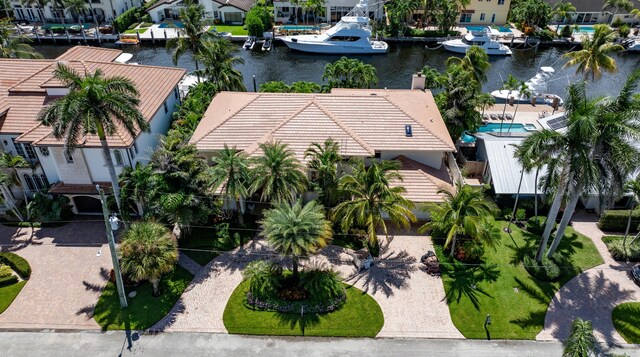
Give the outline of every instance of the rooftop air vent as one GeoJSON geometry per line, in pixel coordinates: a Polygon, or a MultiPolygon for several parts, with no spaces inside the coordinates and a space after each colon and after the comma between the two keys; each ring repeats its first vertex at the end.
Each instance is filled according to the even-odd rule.
{"type": "Polygon", "coordinates": [[[410,125],[405,125],[405,133],[406,137],[412,137],[412,126],[410,125]]]}

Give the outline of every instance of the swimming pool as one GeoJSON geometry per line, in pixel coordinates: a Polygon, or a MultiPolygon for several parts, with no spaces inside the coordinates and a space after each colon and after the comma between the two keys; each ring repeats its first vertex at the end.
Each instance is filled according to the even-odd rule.
{"type": "MultiPolygon", "coordinates": [[[[594,26],[590,25],[579,25],[578,28],[579,28],[578,32],[587,33],[591,34],[592,33],[594,32],[594,26]]],[[[572,26],[570,25],[564,25],[558,27],[558,32],[562,32],[560,31],[566,26],[572,26]]]]}
{"type": "MultiPolygon", "coordinates": [[[[510,33],[512,32],[510,28],[502,26],[490,26],[493,28],[497,29],[499,32],[504,33],[510,33]]],[[[465,26],[466,29],[470,31],[481,31],[488,26],[483,26],[477,25],[479,26],[465,26]]]]}
{"type": "Polygon", "coordinates": [[[295,31],[314,30],[319,30],[319,27],[315,26],[301,25],[285,25],[280,27],[281,30],[291,31],[295,31]]]}
{"type": "Polygon", "coordinates": [[[169,23],[161,23],[159,26],[159,28],[168,28],[173,27],[184,28],[184,26],[182,22],[176,21],[177,22],[169,23]]]}
{"type": "MultiPolygon", "coordinates": [[[[528,132],[536,130],[536,126],[532,124],[526,124],[516,123],[512,124],[508,122],[501,123],[489,123],[478,128],[478,132],[504,132],[502,133],[511,132],[528,132]]],[[[461,137],[462,141],[468,143],[472,143],[476,141],[476,138],[464,132],[461,137]]]]}

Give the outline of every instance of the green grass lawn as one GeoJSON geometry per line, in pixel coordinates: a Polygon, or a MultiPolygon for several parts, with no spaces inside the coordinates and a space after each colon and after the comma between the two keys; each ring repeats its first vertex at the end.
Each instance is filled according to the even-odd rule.
{"type": "Polygon", "coordinates": [[[192,228],[189,237],[181,238],[178,242],[181,251],[198,263],[203,266],[219,255],[219,251],[226,251],[231,250],[239,246],[241,242],[246,243],[254,237],[256,232],[252,229],[256,229],[257,225],[255,221],[255,217],[247,215],[245,219],[246,229],[237,229],[233,227],[238,225],[233,222],[229,230],[232,239],[225,241],[221,241],[217,236],[216,228],[213,226],[205,228],[199,227],[192,228]],[[234,236],[237,232],[238,236],[234,236]]]}
{"type": "Polygon", "coordinates": [[[382,327],[384,322],[383,314],[380,307],[371,296],[354,287],[347,286],[347,297],[344,306],[340,309],[330,313],[318,315],[314,314],[308,314],[303,317],[297,314],[262,311],[255,311],[245,305],[245,298],[248,287],[248,281],[243,281],[234,291],[226,306],[223,317],[224,324],[229,333],[238,334],[262,335],[297,336],[369,337],[375,337],[382,327]]]}
{"type": "Polygon", "coordinates": [[[140,330],[148,328],[167,315],[192,279],[192,273],[177,265],[173,272],[165,275],[160,282],[161,295],[157,297],[152,297],[152,285],[146,282],[136,288],[125,288],[127,294],[134,289],[138,294],[133,298],[128,298],[128,308],[121,309],[115,285],[109,282],[103,291],[94,309],[94,318],[103,330],[140,330]]]}
{"type": "MultiPolygon", "coordinates": [[[[580,272],[604,262],[590,238],[576,233],[570,226],[557,251],[570,258],[571,266],[563,268],[565,272],[560,280],[555,282],[545,282],[539,281],[530,276],[521,262],[525,254],[534,254],[540,237],[513,227],[512,238],[503,231],[501,243],[495,249],[487,248],[485,255],[485,266],[473,266],[465,268],[452,268],[443,263],[443,280],[449,301],[449,307],[453,322],[465,337],[477,339],[487,338],[487,332],[483,326],[487,315],[490,314],[491,320],[488,330],[492,339],[533,339],[543,328],[545,315],[549,304],[556,291],[564,284],[580,272]]],[[[436,244],[436,251],[441,261],[446,262],[449,258],[443,254],[441,245],[436,244]]],[[[499,224],[501,229],[508,224],[500,220],[499,224]]]]}
{"type": "Polygon", "coordinates": [[[243,29],[243,25],[213,25],[209,28],[212,30],[217,28],[217,32],[229,32],[233,35],[240,36],[244,36],[248,35],[248,31],[244,28],[243,29]]]}
{"type": "Polygon", "coordinates": [[[6,310],[11,304],[20,292],[26,283],[26,281],[21,281],[11,285],[0,288],[0,314],[6,310]]]}
{"type": "Polygon", "coordinates": [[[140,28],[136,29],[131,29],[124,31],[124,34],[136,34],[138,31],[140,35],[141,34],[145,33],[149,28],[140,28]]]}
{"type": "Polygon", "coordinates": [[[640,344],[640,302],[631,302],[629,303],[624,303],[615,307],[612,313],[612,318],[615,328],[628,343],[640,344]]]}

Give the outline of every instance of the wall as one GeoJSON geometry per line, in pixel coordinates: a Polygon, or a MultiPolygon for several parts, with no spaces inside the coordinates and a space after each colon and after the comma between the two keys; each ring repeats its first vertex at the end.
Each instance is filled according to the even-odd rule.
{"type": "MultiPolygon", "coordinates": [[[[102,148],[83,148],[82,150],[91,176],[94,182],[110,182],[110,178],[106,164],[102,152],[102,148]]],[[[126,151],[126,149],[110,149],[111,155],[116,171],[116,174],[119,175],[123,168],[130,165],[126,151]],[[117,165],[113,150],[119,150],[122,154],[124,161],[123,165],[117,165]]]]}
{"type": "MultiPolygon", "coordinates": [[[[141,0],[92,0],[91,5],[99,16],[104,14],[105,18],[103,21],[107,21],[109,22],[113,21],[115,11],[115,16],[119,15],[131,7],[141,6],[141,0]]],[[[27,15],[27,8],[32,8],[33,13],[36,21],[40,21],[40,18],[36,10],[37,6],[27,6],[18,1],[12,0],[11,4],[14,9],[15,17],[19,19],[18,13],[15,9],[16,5],[21,6],[26,19],[30,20],[27,15]]],[[[45,19],[49,20],[55,17],[50,10],[50,4],[47,4],[43,12],[45,19]]],[[[65,11],[66,21],[73,21],[70,11],[65,11]]],[[[90,10],[87,9],[85,14],[90,15],[90,10]]],[[[85,20],[84,22],[90,22],[94,23],[94,20],[85,20]]]]}
{"type": "Polygon", "coordinates": [[[166,134],[172,121],[172,114],[176,109],[176,105],[179,104],[179,99],[176,100],[177,86],[168,96],[166,100],[168,111],[166,114],[162,106],[161,106],[156,113],[153,118],[150,125],[151,127],[149,133],[142,133],[136,140],[136,144],[138,151],[133,158],[132,166],[139,162],[146,164],[150,159],[152,153],[159,141],[160,136],[166,134]]]}
{"type": "Polygon", "coordinates": [[[417,151],[395,150],[386,150],[381,152],[381,159],[386,160],[390,160],[402,155],[411,159],[432,167],[438,169],[441,167],[443,158],[443,152],[439,151],[417,151]]]}
{"type": "Polygon", "coordinates": [[[65,148],[59,147],[50,147],[50,153],[54,158],[59,176],[60,181],[62,181],[67,184],[91,184],[92,180],[83,153],[83,149],[77,149],[71,154],[74,160],[74,163],[67,163],[63,152],[65,148]]]}
{"type": "Polygon", "coordinates": [[[12,140],[16,138],[20,135],[8,135],[4,134],[6,135],[0,135],[0,146],[4,152],[7,152],[13,155],[16,155],[17,153],[12,140]],[[6,140],[6,145],[5,143],[6,140]]]}
{"type": "Polygon", "coordinates": [[[499,0],[471,0],[470,4],[466,8],[467,11],[474,11],[471,18],[471,22],[467,23],[460,23],[460,25],[488,25],[492,24],[499,25],[504,25],[507,21],[507,17],[509,10],[511,0],[504,0],[504,4],[498,4],[499,0]],[[486,14],[484,20],[480,20],[482,13],[486,14]],[[495,21],[491,21],[493,14],[496,14],[495,21]]]}
{"type": "Polygon", "coordinates": [[[56,148],[49,148],[49,155],[47,156],[43,155],[39,147],[37,147],[36,150],[40,164],[50,184],[54,184],[56,182],[60,181],[60,175],[56,164],[56,160],[52,152],[56,148]]]}

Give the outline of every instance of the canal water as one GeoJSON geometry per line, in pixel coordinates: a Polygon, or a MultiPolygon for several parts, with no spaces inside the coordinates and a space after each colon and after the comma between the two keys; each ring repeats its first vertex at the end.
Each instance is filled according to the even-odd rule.
{"type": "MultiPolygon", "coordinates": [[[[237,67],[242,71],[247,89],[252,91],[254,74],[258,84],[270,81],[282,81],[289,83],[296,81],[311,81],[322,83],[322,75],[325,65],[340,58],[340,56],[307,54],[291,51],[284,45],[274,46],[270,52],[263,52],[259,50],[250,51],[239,48],[237,55],[244,60],[244,64],[237,67]]],[[[566,61],[562,56],[569,49],[565,47],[550,47],[546,48],[523,50],[515,50],[512,57],[490,57],[491,67],[484,90],[488,92],[500,88],[504,79],[510,74],[521,80],[527,80],[535,75],[540,66],[552,66],[557,72],[549,84],[549,92],[565,97],[567,83],[581,80],[581,76],[575,74],[575,68],[561,69],[566,61]]],[[[405,89],[410,87],[411,75],[427,64],[439,70],[444,69],[446,59],[453,55],[442,48],[435,50],[425,49],[424,45],[415,44],[391,45],[389,53],[384,55],[353,56],[376,67],[379,80],[378,88],[405,89]]],[[[615,56],[618,66],[618,72],[613,74],[604,74],[602,79],[588,84],[588,94],[592,96],[599,95],[615,94],[634,69],[640,67],[640,54],[623,53],[615,56]]],[[[132,61],[145,65],[174,66],[170,55],[163,46],[141,46],[123,47],[126,52],[134,54],[132,61]]],[[[37,45],[36,49],[47,58],[54,58],[68,49],[66,45],[37,45]]],[[[191,57],[188,52],[180,59],[178,66],[191,70],[195,69],[191,57]]]]}

